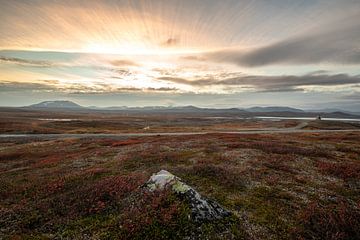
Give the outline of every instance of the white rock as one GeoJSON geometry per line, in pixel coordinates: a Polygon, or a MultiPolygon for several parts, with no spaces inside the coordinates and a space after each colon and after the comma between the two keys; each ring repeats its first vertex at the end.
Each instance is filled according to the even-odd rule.
{"type": "Polygon", "coordinates": [[[144,186],[150,191],[160,190],[164,190],[165,188],[169,188],[178,195],[187,200],[191,208],[192,212],[192,216],[195,221],[199,221],[220,219],[224,217],[229,216],[231,213],[222,207],[216,202],[203,197],[196,191],[191,187],[186,184],[179,178],[169,172],[165,170],[162,170],[157,173],[152,175],[148,181],[144,186]]]}
{"type": "Polygon", "coordinates": [[[152,184],[151,190],[163,190],[165,187],[166,186],[170,184],[175,180],[175,176],[167,171],[166,170],[162,170],[157,173],[152,175],[149,181],[148,182],[152,184]]]}

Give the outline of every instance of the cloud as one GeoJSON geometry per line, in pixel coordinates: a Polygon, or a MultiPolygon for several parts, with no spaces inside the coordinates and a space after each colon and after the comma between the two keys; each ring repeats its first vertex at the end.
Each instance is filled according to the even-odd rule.
{"type": "Polygon", "coordinates": [[[188,55],[186,56],[182,56],[178,59],[186,60],[195,61],[206,61],[206,58],[205,57],[192,55],[188,55]]]}
{"type": "Polygon", "coordinates": [[[175,38],[168,38],[168,39],[160,45],[167,47],[171,47],[175,46],[179,44],[179,39],[175,38]]]}
{"type": "Polygon", "coordinates": [[[118,79],[123,79],[132,75],[133,73],[131,71],[123,69],[112,69],[111,71],[117,74],[115,75],[117,76],[111,76],[111,78],[118,79]]]}
{"type": "Polygon", "coordinates": [[[92,86],[87,86],[83,84],[77,83],[66,84],[56,80],[40,80],[36,82],[27,82],[5,81],[0,81],[0,92],[61,92],[65,93],[76,92],[93,92],[101,90],[99,89],[107,90],[105,86],[101,86],[101,84],[96,84],[92,86]]]}
{"type": "Polygon", "coordinates": [[[36,91],[52,91],[56,90],[56,87],[52,85],[56,82],[50,80],[48,81],[44,81],[41,83],[18,82],[6,81],[0,81],[0,92],[16,92],[31,91],[29,92],[36,91]]]}
{"type": "Polygon", "coordinates": [[[119,60],[114,60],[110,61],[110,64],[117,67],[123,67],[136,66],[140,66],[139,64],[133,61],[125,59],[117,59],[119,60]]]}
{"type": "Polygon", "coordinates": [[[47,61],[34,60],[30,60],[19,58],[10,57],[0,56],[0,62],[7,63],[15,64],[23,66],[40,67],[52,67],[56,65],[53,62],[47,61]]]}
{"type": "Polygon", "coordinates": [[[267,76],[245,75],[242,74],[236,77],[226,78],[221,80],[217,80],[213,78],[189,80],[188,79],[173,77],[161,77],[157,80],[198,87],[219,86],[230,86],[234,87],[249,86],[253,86],[257,92],[276,92],[299,91],[303,90],[304,87],[311,86],[330,86],[345,85],[360,84],[360,75],[352,76],[345,74],[336,74],[332,75],[322,74],[309,74],[298,76],[289,75],[279,76],[267,76]]]}
{"type": "Polygon", "coordinates": [[[309,64],[326,63],[349,64],[360,64],[360,25],[353,19],[360,19],[360,14],[356,14],[343,19],[335,23],[325,25],[307,32],[266,46],[248,50],[240,50],[236,49],[222,50],[205,54],[205,57],[209,60],[234,63],[241,66],[252,67],[257,67],[278,64],[309,64]]]}
{"type": "Polygon", "coordinates": [[[158,80],[181,84],[195,86],[206,86],[215,85],[219,85],[220,81],[215,81],[212,79],[204,79],[192,80],[188,80],[184,78],[174,77],[159,77],[158,80]]]}
{"type": "Polygon", "coordinates": [[[175,92],[179,90],[180,89],[175,88],[165,87],[162,87],[158,88],[147,88],[144,90],[148,91],[163,92],[175,92]]]}
{"type": "Polygon", "coordinates": [[[66,84],[60,82],[56,80],[42,80],[37,83],[23,82],[4,81],[0,81],[0,92],[4,93],[5,92],[50,92],[78,94],[92,94],[109,93],[113,93],[150,92],[176,92],[180,89],[168,87],[161,87],[157,88],[149,87],[145,88],[129,87],[124,87],[114,86],[110,84],[96,83],[90,86],[78,83],[66,84]]]}
{"type": "Polygon", "coordinates": [[[348,100],[360,101],[360,92],[355,92],[355,93],[348,95],[343,96],[342,98],[348,100]]]}

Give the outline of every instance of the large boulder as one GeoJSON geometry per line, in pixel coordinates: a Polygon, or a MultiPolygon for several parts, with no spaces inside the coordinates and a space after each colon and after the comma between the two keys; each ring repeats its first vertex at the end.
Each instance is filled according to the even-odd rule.
{"type": "Polygon", "coordinates": [[[170,190],[183,199],[184,199],[189,203],[191,210],[191,216],[194,221],[198,222],[218,220],[231,215],[231,213],[225,209],[216,202],[201,196],[198,192],[188,185],[186,184],[179,178],[169,172],[165,170],[162,170],[157,173],[152,175],[146,184],[144,184],[144,188],[148,191],[155,191],[170,190]]]}

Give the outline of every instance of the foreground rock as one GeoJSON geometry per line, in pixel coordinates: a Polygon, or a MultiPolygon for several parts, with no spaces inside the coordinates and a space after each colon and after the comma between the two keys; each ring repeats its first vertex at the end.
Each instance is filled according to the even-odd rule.
{"type": "Polygon", "coordinates": [[[165,170],[162,170],[152,176],[144,186],[144,188],[150,191],[162,190],[169,189],[185,200],[189,203],[191,209],[192,219],[197,222],[219,220],[223,218],[231,215],[231,213],[225,209],[216,202],[212,200],[203,197],[196,191],[191,187],[186,184],[179,178],[169,172],[165,170]]]}

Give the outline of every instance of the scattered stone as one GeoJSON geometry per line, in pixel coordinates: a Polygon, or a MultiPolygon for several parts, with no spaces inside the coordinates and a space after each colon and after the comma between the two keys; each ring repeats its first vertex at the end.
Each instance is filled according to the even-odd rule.
{"type": "Polygon", "coordinates": [[[198,222],[218,220],[231,215],[232,214],[217,203],[218,202],[203,197],[196,191],[191,187],[186,184],[179,178],[169,172],[165,170],[162,170],[157,173],[152,175],[148,181],[144,186],[145,189],[152,191],[170,189],[180,197],[184,199],[189,203],[192,213],[192,217],[194,221],[198,222]]]}

